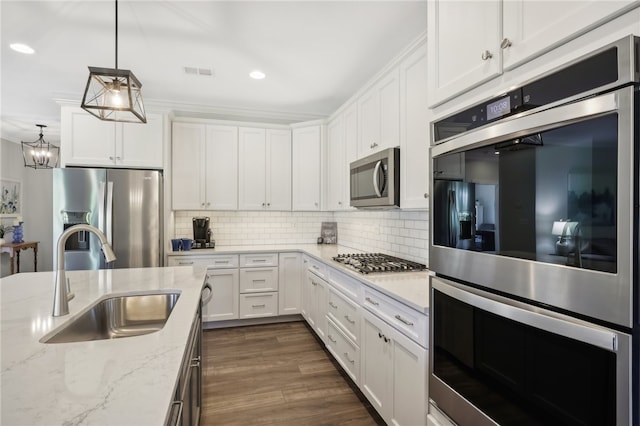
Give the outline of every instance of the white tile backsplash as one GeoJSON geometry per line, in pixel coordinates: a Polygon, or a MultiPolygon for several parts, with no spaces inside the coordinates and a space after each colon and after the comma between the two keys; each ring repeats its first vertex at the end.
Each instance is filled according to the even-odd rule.
{"type": "Polygon", "coordinates": [[[321,222],[326,221],[334,221],[338,223],[338,244],[359,250],[371,252],[380,252],[401,257],[428,265],[428,211],[364,211],[359,210],[344,212],[273,212],[219,211],[176,211],[174,238],[193,238],[192,216],[208,216],[211,220],[212,235],[218,245],[295,244],[315,243],[320,234],[321,222]]]}

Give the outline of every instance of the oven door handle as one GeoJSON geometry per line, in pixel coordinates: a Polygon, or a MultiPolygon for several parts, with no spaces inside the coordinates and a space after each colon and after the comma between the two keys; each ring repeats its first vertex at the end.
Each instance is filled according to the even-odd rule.
{"type": "MultiPolygon", "coordinates": [[[[432,288],[467,304],[508,319],[582,342],[613,352],[618,352],[618,334],[610,330],[564,315],[492,294],[473,288],[465,287],[445,279],[432,277],[432,288]]],[[[433,300],[433,293],[430,299],[433,300]]]]}

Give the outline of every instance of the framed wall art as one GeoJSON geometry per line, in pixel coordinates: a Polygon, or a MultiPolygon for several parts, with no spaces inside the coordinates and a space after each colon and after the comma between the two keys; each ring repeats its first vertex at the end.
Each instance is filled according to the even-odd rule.
{"type": "Polygon", "coordinates": [[[22,215],[22,186],[20,181],[2,178],[0,178],[0,217],[14,217],[22,215]]]}

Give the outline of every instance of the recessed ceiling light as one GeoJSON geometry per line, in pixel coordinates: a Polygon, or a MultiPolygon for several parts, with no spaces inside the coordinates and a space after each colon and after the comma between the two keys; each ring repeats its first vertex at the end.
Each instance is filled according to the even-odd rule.
{"type": "Polygon", "coordinates": [[[266,76],[267,75],[263,72],[259,70],[254,70],[248,75],[252,78],[258,80],[264,79],[266,76]]]}
{"type": "Polygon", "coordinates": [[[35,50],[29,46],[25,44],[19,43],[12,43],[14,44],[10,44],[10,48],[20,53],[27,54],[31,54],[35,53],[35,50]]]}

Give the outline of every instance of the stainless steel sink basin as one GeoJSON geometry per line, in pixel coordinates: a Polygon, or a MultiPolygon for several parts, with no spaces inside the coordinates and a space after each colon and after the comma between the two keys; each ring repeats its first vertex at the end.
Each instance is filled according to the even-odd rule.
{"type": "Polygon", "coordinates": [[[99,301],[90,307],[84,312],[61,328],[41,338],[41,343],[63,343],[98,340],[119,338],[144,335],[158,331],[163,328],[180,296],[178,292],[162,293],[127,295],[111,297],[99,301]]]}

